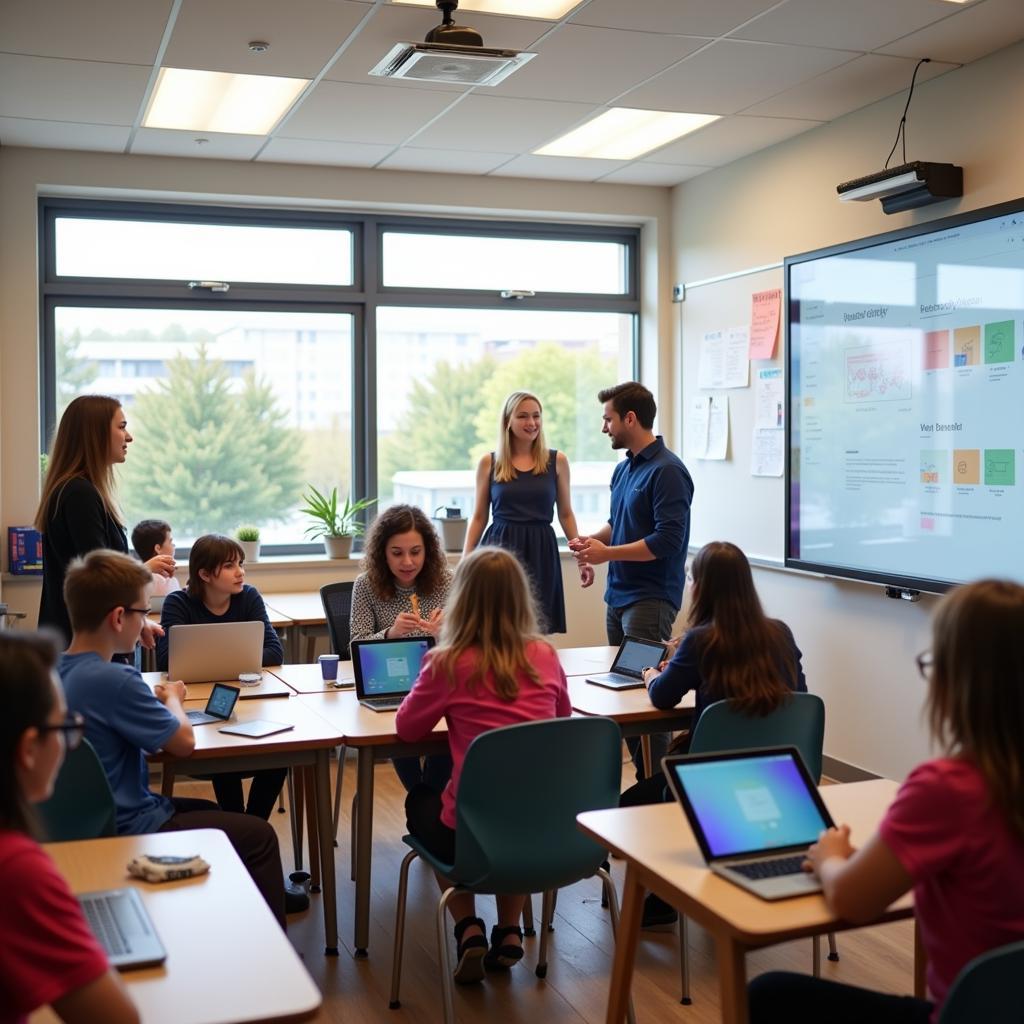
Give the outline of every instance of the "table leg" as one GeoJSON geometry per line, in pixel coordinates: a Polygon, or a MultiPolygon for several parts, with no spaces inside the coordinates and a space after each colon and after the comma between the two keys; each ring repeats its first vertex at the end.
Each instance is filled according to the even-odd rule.
{"type": "Polygon", "coordinates": [[[333,842],[329,768],[331,753],[329,747],[315,751],[315,795],[317,814],[317,829],[320,851],[325,938],[325,955],[338,956],[338,919],[334,847],[333,842]]]}
{"type": "Polygon", "coordinates": [[[615,938],[615,949],[606,1018],[606,1024],[621,1024],[625,1020],[629,1001],[634,961],[639,938],[640,922],[645,891],[637,879],[634,866],[627,862],[619,922],[615,938]]]}
{"type": "Polygon", "coordinates": [[[319,854],[318,829],[318,807],[315,799],[316,789],[316,778],[314,765],[300,770],[306,779],[305,790],[307,794],[306,809],[307,830],[309,838],[310,864],[310,892],[317,893],[321,891],[321,866],[319,854]]]}
{"type": "Polygon", "coordinates": [[[358,748],[357,773],[357,789],[359,804],[356,837],[356,878],[354,940],[355,956],[360,959],[368,955],[369,910],[371,874],[374,772],[374,753],[371,747],[363,746],[358,748]]]}
{"type": "Polygon", "coordinates": [[[745,949],[728,936],[720,935],[716,937],[716,951],[720,980],[721,1020],[723,1024],[748,1024],[748,1005],[746,983],[745,949]]]}
{"type": "Polygon", "coordinates": [[[641,744],[642,762],[644,770],[644,778],[650,778],[652,774],[651,738],[649,734],[644,734],[641,738],[641,744]]]}

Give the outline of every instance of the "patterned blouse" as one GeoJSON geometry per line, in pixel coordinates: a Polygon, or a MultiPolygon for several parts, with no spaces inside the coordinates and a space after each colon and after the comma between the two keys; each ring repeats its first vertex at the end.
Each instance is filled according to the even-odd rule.
{"type": "MultiPolygon", "coordinates": [[[[366,573],[360,574],[355,581],[352,596],[350,627],[350,640],[357,640],[382,638],[401,613],[413,610],[410,599],[415,593],[418,597],[421,617],[428,620],[433,610],[443,608],[447,600],[453,575],[446,567],[438,587],[432,592],[427,594],[417,591],[416,587],[395,587],[394,597],[384,599],[377,595],[366,573]]],[[[408,636],[424,636],[429,635],[424,631],[415,631],[408,636]]]]}

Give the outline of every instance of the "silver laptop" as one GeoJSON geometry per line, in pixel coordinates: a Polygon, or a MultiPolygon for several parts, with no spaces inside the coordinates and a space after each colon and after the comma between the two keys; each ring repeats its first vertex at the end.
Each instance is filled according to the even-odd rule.
{"type": "Polygon", "coordinates": [[[423,658],[429,649],[434,646],[434,638],[428,636],[387,639],[358,640],[351,643],[351,649],[357,698],[361,704],[375,711],[388,711],[397,709],[417,678],[423,658]]]}
{"type": "Polygon", "coordinates": [[[646,667],[656,667],[664,658],[668,647],[661,642],[644,639],[626,635],[608,672],[586,677],[586,682],[618,690],[636,688],[644,686],[643,672],[646,667]]]}
{"type": "Polygon", "coordinates": [[[260,620],[251,622],[174,625],[169,632],[168,678],[193,683],[233,680],[243,673],[262,673],[264,623],[260,620]]]}
{"type": "Polygon", "coordinates": [[[816,841],[821,831],[834,824],[796,748],[780,747],[668,757],[661,761],[665,777],[684,810],[710,870],[768,901],[811,893],[822,889],[816,875],[801,870],[807,848],[816,841]]]}
{"type": "Polygon", "coordinates": [[[124,970],[158,965],[166,961],[166,953],[137,891],[133,887],[78,894],[78,899],[89,927],[105,951],[110,964],[120,970],[124,970]]]}
{"type": "Polygon", "coordinates": [[[226,722],[230,720],[240,693],[239,688],[218,682],[214,684],[206,705],[204,711],[194,710],[186,711],[186,716],[193,725],[208,724],[216,722],[226,722]]]}

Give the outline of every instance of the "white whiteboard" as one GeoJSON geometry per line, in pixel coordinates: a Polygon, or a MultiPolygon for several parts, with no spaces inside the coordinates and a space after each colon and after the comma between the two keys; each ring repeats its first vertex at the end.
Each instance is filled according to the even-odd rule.
{"type": "Polygon", "coordinates": [[[701,340],[705,332],[749,324],[753,292],[782,287],[782,268],[773,268],[687,288],[685,300],[681,305],[682,369],[682,431],[684,460],[695,482],[690,543],[696,547],[713,540],[732,541],[752,559],[781,563],[784,555],[784,477],[751,477],[751,452],[754,417],[754,383],[758,369],[773,366],[784,367],[784,309],[774,358],[770,361],[752,361],[749,387],[704,392],[697,387],[701,340]],[[729,447],[726,461],[700,460],[687,455],[687,419],[692,398],[711,394],[729,397],[729,447]]]}

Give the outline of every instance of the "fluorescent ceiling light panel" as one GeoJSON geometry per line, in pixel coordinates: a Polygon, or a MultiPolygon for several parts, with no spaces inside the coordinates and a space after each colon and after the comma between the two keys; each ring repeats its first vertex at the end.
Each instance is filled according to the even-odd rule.
{"type": "Polygon", "coordinates": [[[719,119],[719,115],[712,115],[613,107],[581,126],[533,152],[537,155],[629,160],[651,151],[719,119]]]}
{"type": "MultiPolygon", "coordinates": [[[[579,4],[581,0],[460,0],[456,16],[467,11],[472,11],[558,21],[579,4]]],[[[435,0],[395,0],[397,3],[435,8],[436,4],[435,0]]]]}
{"type": "Polygon", "coordinates": [[[267,134],[307,84],[309,80],[162,67],[143,123],[144,127],[195,131],[258,135],[267,134]]]}

